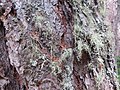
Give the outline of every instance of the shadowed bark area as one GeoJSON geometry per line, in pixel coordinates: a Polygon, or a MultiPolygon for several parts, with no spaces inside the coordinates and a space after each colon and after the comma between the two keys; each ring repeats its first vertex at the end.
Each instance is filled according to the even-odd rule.
{"type": "Polygon", "coordinates": [[[112,39],[109,35],[114,33],[111,30],[111,25],[108,26],[105,21],[105,13],[104,11],[105,7],[104,5],[105,1],[97,0],[7,0],[0,0],[0,6],[0,12],[1,10],[0,17],[1,22],[0,27],[0,58],[1,62],[0,63],[1,67],[0,71],[1,79],[3,83],[0,82],[1,90],[62,90],[118,90],[117,85],[115,62],[113,53],[114,47],[113,43],[111,43],[112,39]]]}
{"type": "Polygon", "coordinates": [[[3,25],[3,23],[4,22],[0,21],[0,84],[1,90],[21,90],[20,87],[20,85],[18,79],[18,77],[19,79],[18,74],[16,70],[13,66],[10,65],[10,61],[9,60],[7,47],[6,42],[5,33],[5,29],[3,25]]]}

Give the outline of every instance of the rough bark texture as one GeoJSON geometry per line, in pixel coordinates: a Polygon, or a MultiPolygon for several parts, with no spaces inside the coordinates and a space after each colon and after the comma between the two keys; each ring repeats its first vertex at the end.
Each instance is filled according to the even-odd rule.
{"type": "Polygon", "coordinates": [[[105,9],[106,5],[104,0],[11,0],[13,1],[7,0],[0,0],[0,17],[1,21],[0,26],[0,66],[1,64],[0,73],[0,78],[1,76],[0,82],[1,90],[118,90],[118,85],[116,77],[116,70],[113,50],[115,46],[113,41],[114,37],[111,27],[113,25],[106,23],[107,19],[104,15],[105,15],[105,9]]]}
{"type": "Polygon", "coordinates": [[[116,9],[117,8],[118,9],[114,10],[114,14],[116,14],[114,20],[112,26],[113,24],[113,28],[115,37],[115,56],[117,63],[118,73],[119,83],[120,81],[120,1],[117,1],[117,3],[114,2],[116,1],[112,2],[114,3],[114,8],[116,4],[116,9]],[[116,12],[117,12],[118,13],[116,13],[116,12]]]}
{"type": "Polygon", "coordinates": [[[118,0],[116,6],[117,4],[117,13],[114,24],[115,36],[116,36],[115,40],[116,38],[116,50],[114,51],[116,51],[115,55],[118,56],[120,56],[120,1],[118,0]]]}

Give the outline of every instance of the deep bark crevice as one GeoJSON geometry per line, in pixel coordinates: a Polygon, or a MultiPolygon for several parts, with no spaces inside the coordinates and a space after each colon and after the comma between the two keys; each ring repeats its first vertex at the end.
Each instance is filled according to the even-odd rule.
{"type": "Polygon", "coordinates": [[[9,57],[6,43],[7,42],[5,37],[6,33],[5,35],[5,29],[2,21],[0,21],[0,37],[1,35],[0,40],[0,55],[1,53],[0,62],[0,78],[1,76],[0,81],[4,79],[6,82],[3,86],[2,88],[1,86],[1,90],[3,89],[4,90],[21,90],[19,86],[20,86],[20,85],[16,77],[18,76],[18,74],[15,68],[11,65],[10,64],[9,58],[8,55],[9,57]]]}
{"type": "Polygon", "coordinates": [[[12,0],[8,0],[4,3],[0,1],[1,5],[5,6],[2,10],[1,8],[0,16],[2,15],[4,17],[0,23],[0,82],[2,77],[6,82],[1,89],[6,90],[66,90],[116,90],[116,84],[114,80],[115,78],[113,69],[114,63],[111,64],[110,60],[113,58],[109,49],[112,47],[111,42],[108,46],[107,30],[110,31],[105,27],[104,19],[105,19],[102,11],[104,11],[103,6],[100,5],[104,3],[104,1],[97,0],[90,0],[92,1],[86,0],[14,0],[14,5],[12,0]],[[104,42],[107,41],[107,43],[104,42]]]}

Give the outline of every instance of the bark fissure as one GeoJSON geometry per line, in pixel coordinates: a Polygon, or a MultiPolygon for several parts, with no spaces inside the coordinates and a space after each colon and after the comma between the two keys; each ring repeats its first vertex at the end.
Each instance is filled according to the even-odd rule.
{"type": "Polygon", "coordinates": [[[99,0],[20,0],[13,0],[8,2],[4,2],[1,0],[0,3],[3,6],[0,9],[1,28],[0,33],[0,60],[1,60],[0,64],[2,68],[0,68],[0,74],[2,71],[5,78],[9,81],[0,87],[6,90],[117,90],[116,76],[112,73],[115,73],[115,65],[113,53],[113,49],[114,47],[109,36],[112,32],[110,31],[111,29],[104,20],[105,19],[104,12],[104,8],[103,4],[106,2],[99,0]]]}

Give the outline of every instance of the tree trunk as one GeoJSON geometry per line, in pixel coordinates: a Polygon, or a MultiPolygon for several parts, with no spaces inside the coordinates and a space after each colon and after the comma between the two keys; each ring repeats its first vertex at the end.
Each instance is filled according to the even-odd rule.
{"type": "MultiPolygon", "coordinates": [[[[1,19],[0,28],[0,73],[0,82],[1,90],[118,90],[118,86],[116,70],[116,65],[114,57],[114,53],[115,43],[112,25],[107,23],[108,17],[105,11],[106,5],[104,0],[11,0],[13,1],[7,0],[0,0],[0,21],[1,19]]],[[[110,17],[114,19],[114,15],[110,17]]]]}

